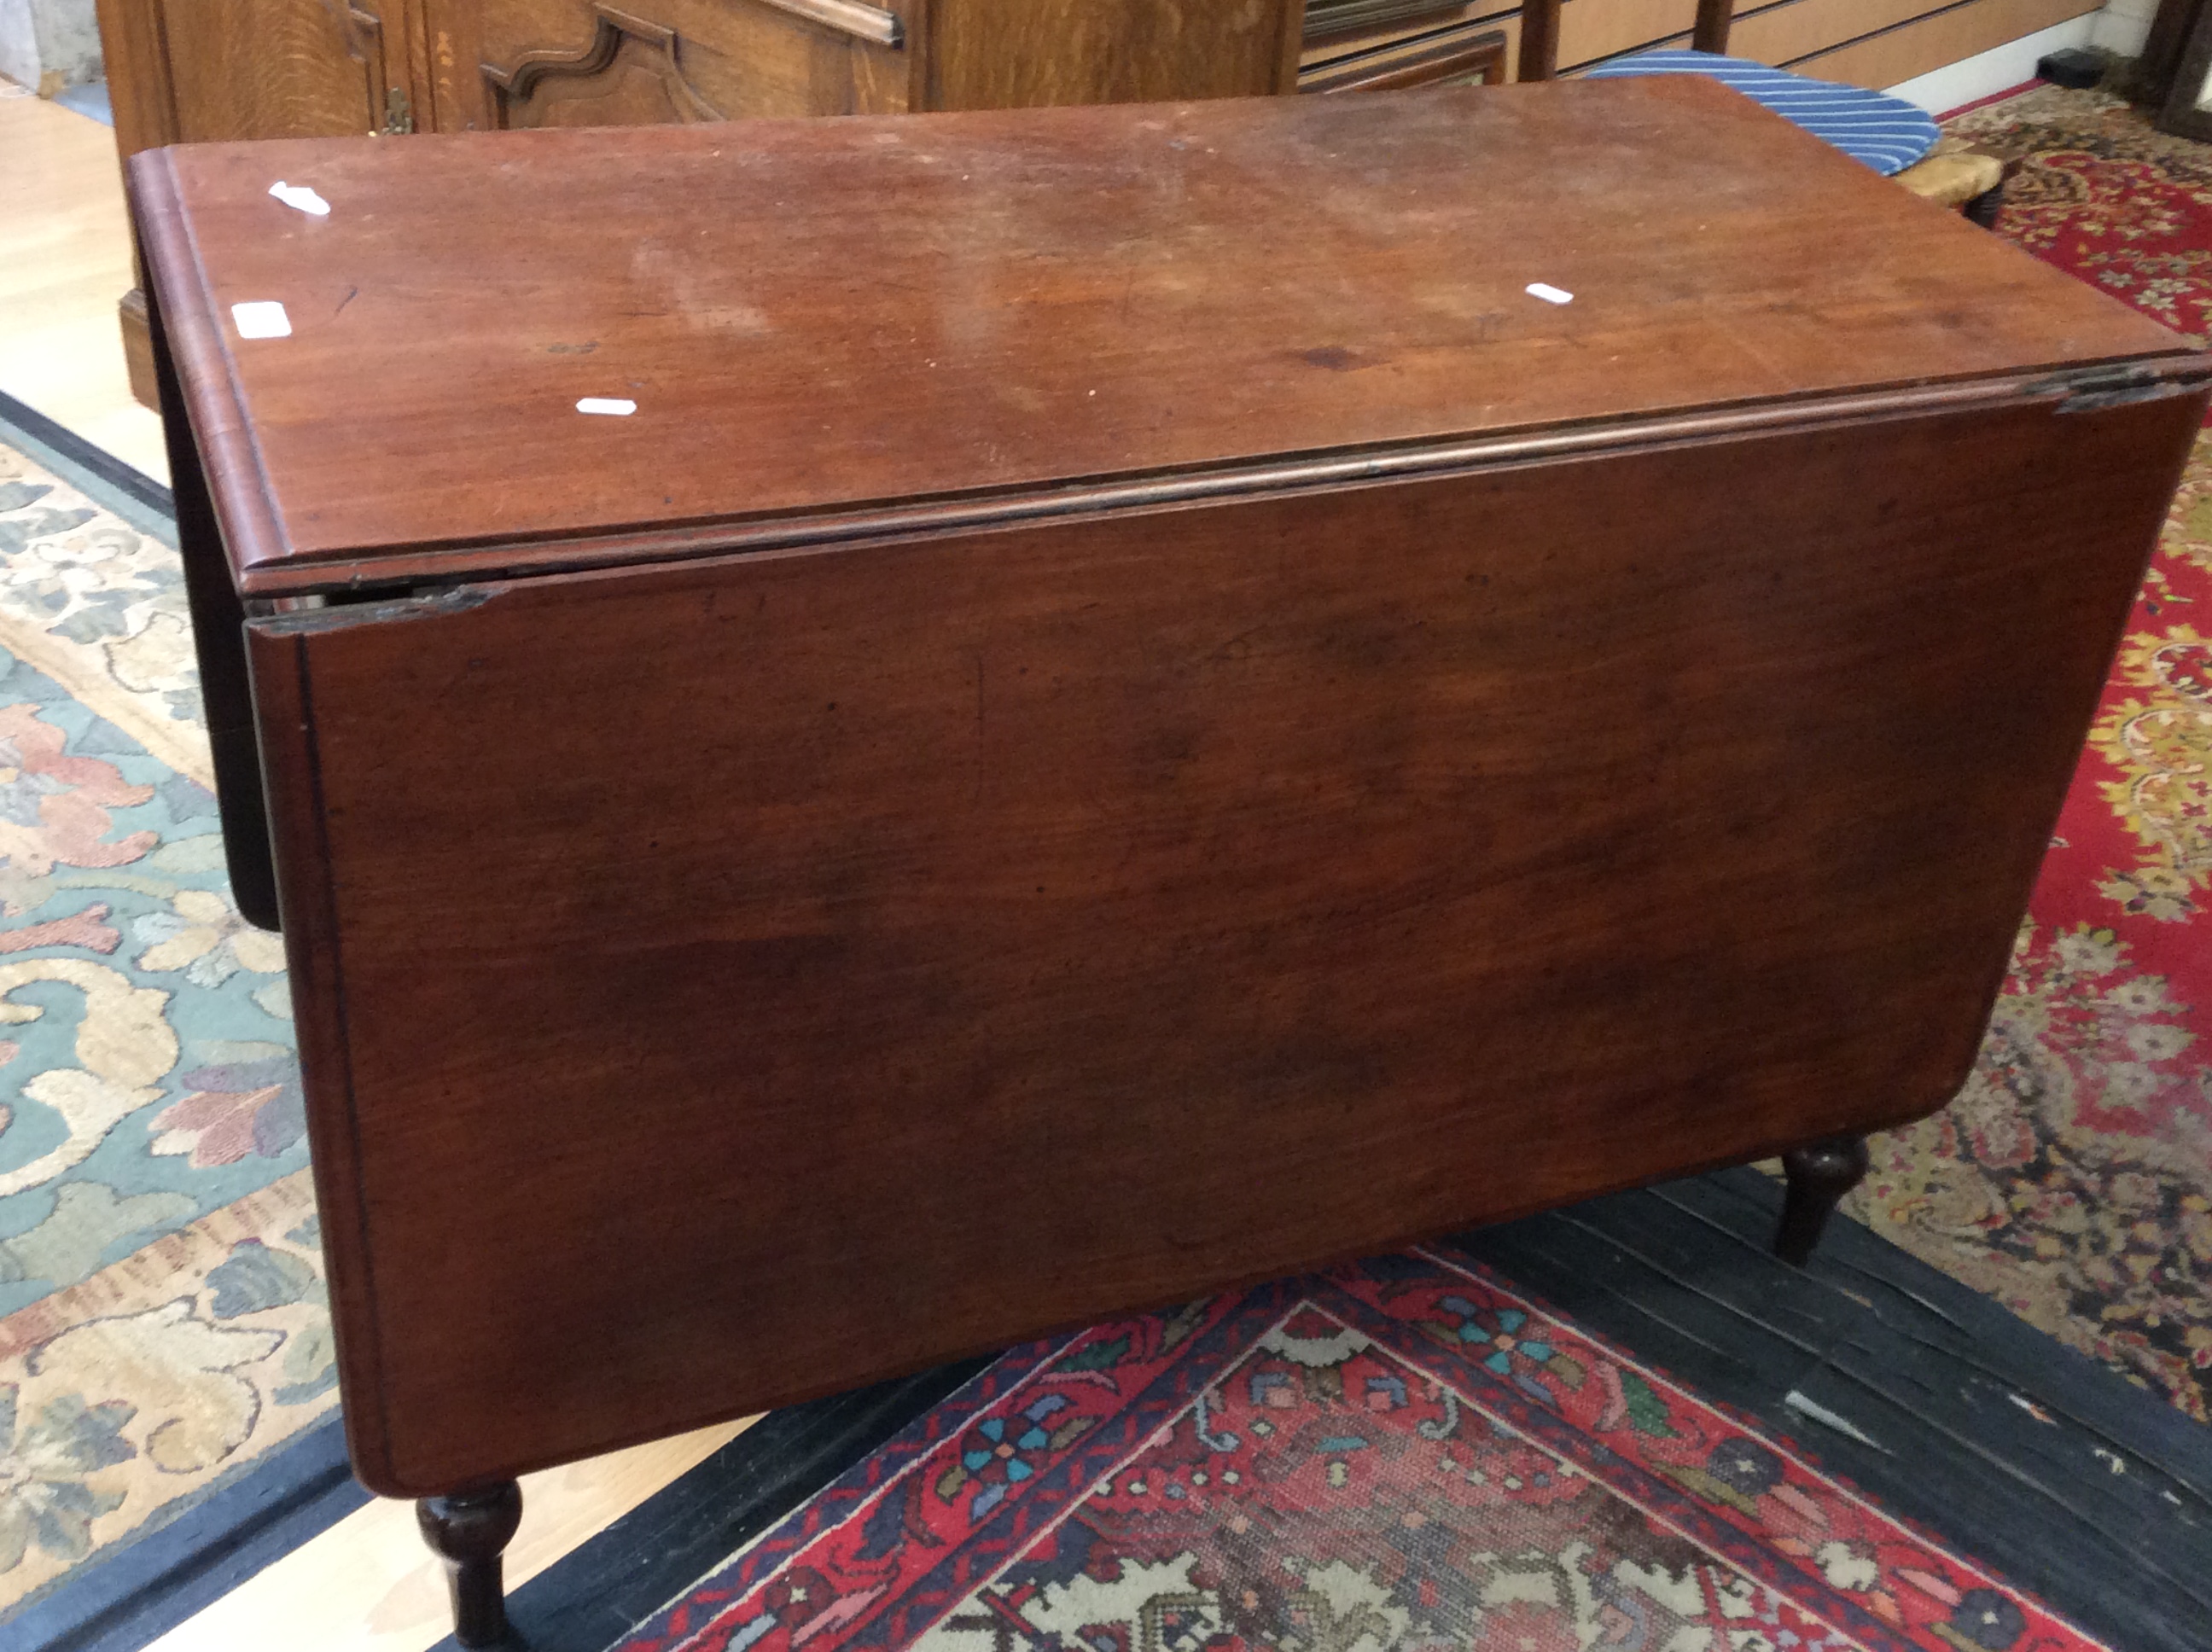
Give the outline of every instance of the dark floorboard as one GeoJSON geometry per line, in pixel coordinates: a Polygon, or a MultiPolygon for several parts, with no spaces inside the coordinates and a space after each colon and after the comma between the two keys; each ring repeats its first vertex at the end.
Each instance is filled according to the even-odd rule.
{"type": "Polygon", "coordinates": [[[1778,1185],[1743,1169],[1618,1196],[1464,1236],[1453,1242],[1575,1319],[1718,1402],[1753,1416],[1891,1511],[1986,1564],[2126,1652],[2206,1652],[2212,1645],[2212,1431],[1852,1222],[1834,1222],[1808,1270],[1792,1270],[1766,1252],[1780,1205],[1778,1185]]]}

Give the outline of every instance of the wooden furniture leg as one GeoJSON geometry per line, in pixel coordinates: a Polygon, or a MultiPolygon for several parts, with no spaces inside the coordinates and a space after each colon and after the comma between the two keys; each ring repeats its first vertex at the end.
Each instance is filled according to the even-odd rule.
{"type": "Polygon", "coordinates": [[[1528,0],[1522,7],[1517,77],[1522,82],[1553,79],[1557,70],[1561,0],[1528,0]]]}
{"type": "Polygon", "coordinates": [[[1868,1146],[1863,1136],[1840,1136],[1793,1150],[1783,1155],[1788,1183],[1784,1206],[1775,1244],[1776,1254],[1794,1266],[1803,1266],[1809,1260],[1828,1218],[1844,1195],[1864,1176],[1870,1163],[1868,1146]]]}
{"type": "Polygon", "coordinates": [[[523,1505],[519,1483],[512,1480],[448,1497],[424,1498],[416,1503],[418,1523],[427,1543],[442,1559],[447,1570],[459,1644],[465,1648],[495,1647],[508,1641],[509,1628],[504,1608],[501,1552],[519,1527],[523,1505]]]}
{"type": "Polygon", "coordinates": [[[210,750],[228,874],[237,909],[249,923],[273,932],[280,927],[275,876],[243,630],[244,606],[234,587],[197,442],[191,427],[162,317],[150,304],[146,309],[151,357],[163,420],[189,615],[197,644],[202,703],[210,750]]]}
{"type": "Polygon", "coordinates": [[[1735,0],[1699,0],[1693,27],[1692,49],[1720,54],[1726,53],[1731,28],[1735,0]]]}

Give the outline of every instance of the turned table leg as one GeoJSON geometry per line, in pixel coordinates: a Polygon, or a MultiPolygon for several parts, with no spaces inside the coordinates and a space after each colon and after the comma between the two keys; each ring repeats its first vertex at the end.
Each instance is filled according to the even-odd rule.
{"type": "Polygon", "coordinates": [[[2002,179],[1996,185],[1966,202],[1963,209],[1963,216],[1970,222],[1984,229],[1995,230],[2003,203],[2006,183],[2002,179]]]}
{"type": "Polygon", "coordinates": [[[503,1600],[501,1552],[519,1526],[523,1504],[519,1484],[510,1481],[448,1497],[421,1499],[416,1505],[418,1523],[427,1543],[443,1560],[447,1574],[458,1643],[464,1648],[493,1647],[504,1643],[509,1635],[503,1600]]]}
{"type": "Polygon", "coordinates": [[[1784,1211],[1774,1248],[1778,1256],[1800,1267],[1808,1262],[1830,1215],[1845,1193],[1865,1175],[1870,1162],[1865,1138],[1846,1135],[1792,1150],[1784,1155],[1787,1185],[1784,1211]]]}

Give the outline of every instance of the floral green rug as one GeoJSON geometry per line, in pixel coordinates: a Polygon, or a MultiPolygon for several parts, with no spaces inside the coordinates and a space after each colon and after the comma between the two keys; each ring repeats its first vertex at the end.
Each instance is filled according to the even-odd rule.
{"type": "Polygon", "coordinates": [[[0,447],[0,1624],[90,1556],[173,1519],[269,1449],[332,1412],[337,1396],[280,943],[241,922],[228,897],[176,556],[17,452],[0,447]]]}

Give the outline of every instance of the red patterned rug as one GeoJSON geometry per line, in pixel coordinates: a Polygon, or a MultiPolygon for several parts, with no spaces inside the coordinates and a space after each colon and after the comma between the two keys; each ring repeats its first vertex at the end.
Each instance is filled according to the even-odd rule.
{"type": "Polygon", "coordinates": [[[618,1643],[624,1652],[1352,1652],[1360,1646],[1441,1652],[2081,1652],[2100,1645],[2030,1598],[1885,1515],[1767,1436],[1555,1316],[1487,1272],[1423,1250],[1387,1257],[1016,1349],[618,1643]]]}
{"type": "MultiPolygon", "coordinates": [[[[2199,443],[2140,600],[2045,867],[1976,1073],[1957,1102],[1927,1122],[1876,1140],[1875,1175],[1845,1209],[1933,1266],[1994,1297],[2033,1325],[2117,1369],[2202,1421],[2212,1414],[2212,437],[2199,443]]],[[[2144,114],[2107,95],[2045,88],[1965,114],[1947,127],[1983,149],[2022,157],[1998,229],[2037,255],[2201,341],[2212,327],[2212,147],[2157,134],[2144,114]]]]}

